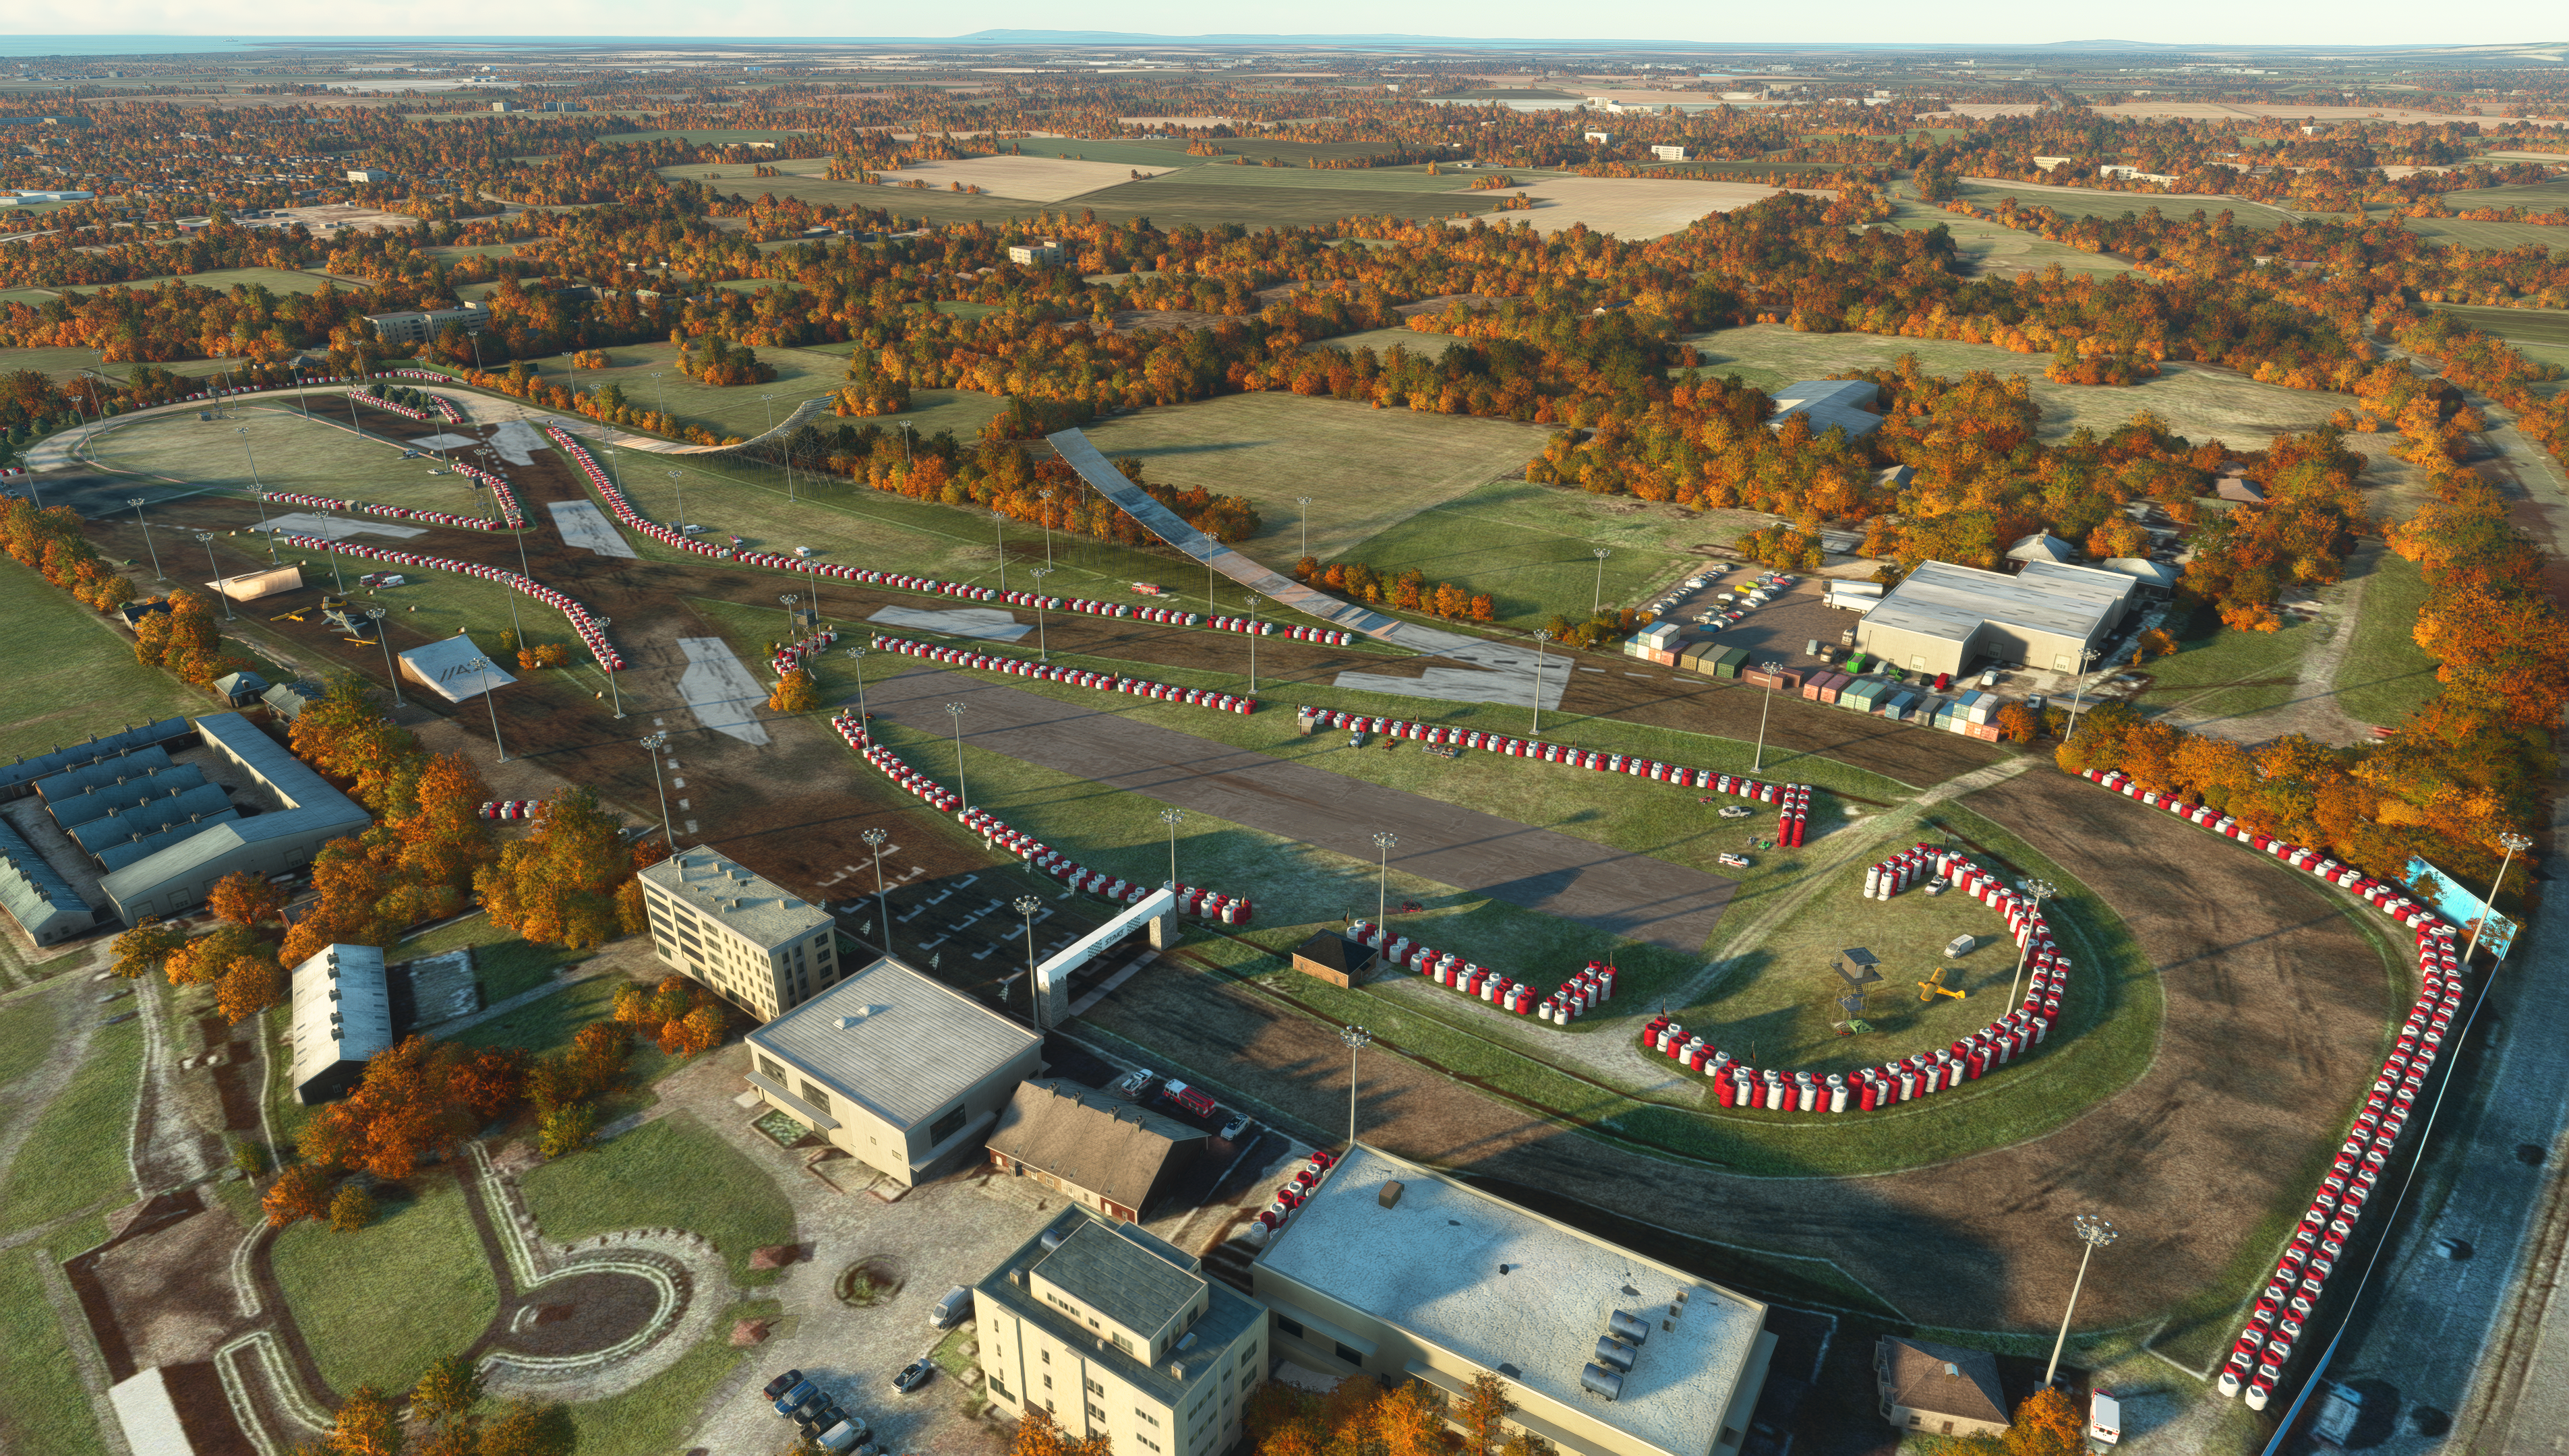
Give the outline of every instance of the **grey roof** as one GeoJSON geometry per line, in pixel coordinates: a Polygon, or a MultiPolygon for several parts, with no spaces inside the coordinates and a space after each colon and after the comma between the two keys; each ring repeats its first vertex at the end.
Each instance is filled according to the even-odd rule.
{"type": "Polygon", "coordinates": [[[1700,1456],[1710,1447],[1754,1351],[1766,1306],[1359,1144],[1339,1164],[1259,1257],[1259,1266],[1490,1371],[1513,1363],[1516,1382],[1671,1456],[1700,1456]],[[1608,1403],[1582,1389],[1581,1372],[1617,1308],[1658,1316],[1617,1400],[1608,1403]],[[1385,1183],[1404,1185],[1393,1208],[1380,1203],[1385,1183]],[[1666,1330],[1655,1327],[1682,1294],[1683,1310],[1666,1330]]]}
{"type": "Polygon", "coordinates": [[[88,923],[94,918],[85,901],[6,820],[0,820],[0,903],[34,940],[45,943],[52,923],[67,915],[88,923]]]}
{"type": "Polygon", "coordinates": [[[780,1057],[892,1125],[906,1129],[944,1110],[974,1086],[1039,1043],[1041,1036],[897,960],[885,957],[852,973],[836,985],[748,1034],[747,1041],[780,1057]]]}
{"type": "Polygon", "coordinates": [[[1865,615],[1867,627],[1885,626],[1929,637],[1966,642],[1986,621],[2057,635],[2090,639],[2108,625],[2133,586],[2131,579],[2111,572],[2043,560],[2030,561],[2015,576],[1931,559],[1920,564],[1865,615]]]}
{"type": "Polygon", "coordinates": [[[1311,960],[1326,968],[1351,975],[1362,970],[1376,958],[1376,952],[1342,935],[1324,929],[1311,935],[1293,951],[1294,956],[1311,960]]]}
{"type": "Polygon", "coordinates": [[[35,781],[33,790],[50,804],[83,794],[100,787],[171,769],[175,764],[163,747],[154,745],[134,749],[75,768],[62,771],[35,781]]]}
{"type": "Polygon", "coordinates": [[[2222,477],[2217,480],[2215,489],[2216,499],[2243,504],[2259,504],[2265,500],[2264,490],[2255,483],[2241,477],[2222,477]]]}
{"type": "Polygon", "coordinates": [[[1895,1336],[1881,1337],[1877,1358],[1886,1372],[1893,1402],[1918,1411],[2005,1424],[2010,1423],[1995,1357],[1990,1352],[1895,1336]]]}
{"type": "Polygon", "coordinates": [[[824,910],[701,844],[638,872],[643,881],[671,892],[679,904],[762,946],[772,948],[836,922],[824,910]]]}
{"type": "Polygon", "coordinates": [[[242,818],[237,811],[228,809],[223,812],[174,826],[134,839],[106,845],[96,851],[94,856],[102,871],[111,874],[158,854],[215,826],[239,822],[242,818]]]}
{"type": "Polygon", "coordinates": [[[95,855],[107,847],[188,823],[197,822],[233,810],[229,798],[218,785],[200,783],[192,787],[162,793],[123,810],[114,810],[70,829],[71,838],[87,853],[95,855]]]}
{"type": "Polygon", "coordinates": [[[1787,417],[1797,413],[1805,415],[1814,434],[1823,434],[1832,427],[1842,428],[1850,438],[1866,435],[1882,426],[1884,418],[1861,407],[1879,399],[1879,387],[1864,380],[1806,380],[1787,385],[1774,394],[1775,413],[1768,421],[1770,428],[1779,427],[1787,417]]]}
{"type": "Polygon", "coordinates": [[[2018,540],[2007,552],[2009,559],[2023,560],[2044,559],[2054,561],[2070,561],[2078,554],[2069,544],[2044,532],[2038,532],[2018,540]]]}
{"type": "Polygon", "coordinates": [[[1205,1134],[1178,1121],[1071,1082],[1029,1080],[1018,1087],[986,1140],[989,1149],[1130,1209],[1139,1211],[1182,1144],[1204,1142],[1205,1134]]]}
{"type": "Polygon", "coordinates": [[[1128,1226],[1108,1225],[1085,1209],[1073,1206],[1004,1260],[975,1285],[976,1302],[1001,1307],[1041,1328],[1166,1404],[1180,1405],[1193,1393],[1227,1372],[1221,1362],[1210,1358],[1268,1319],[1269,1309],[1218,1280],[1206,1282],[1207,1309],[1188,1330],[1198,1338],[1192,1350],[1154,1366],[1097,1338],[1096,1333],[1009,1279],[1009,1272],[1049,1259],[1040,1248],[1044,1233],[1059,1231],[1069,1237],[1086,1228],[1100,1228],[1123,1237],[1150,1236],[1128,1226]]]}
{"type": "Polygon", "coordinates": [[[113,812],[127,810],[153,799],[206,784],[201,770],[192,765],[178,765],[173,767],[148,769],[137,775],[129,775],[124,782],[98,785],[80,793],[47,798],[47,808],[57,825],[67,830],[113,812]]]}
{"type": "Polygon", "coordinates": [[[1057,1285],[1074,1298],[1128,1328],[1150,1336],[1180,1317],[1204,1287],[1207,1280],[1193,1270],[1172,1261],[1185,1258],[1167,1245],[1165,1254],[1122,1236],[1117,1227],[1092,1221],[1081,1226],[1033,1267],[1032,1274],[1057,1285]]]}
{"type": "Polygon", "coordinates": [[[186,718],[173,718],[125,730],[117,734],[93,737],[86,742],[0,768],[0,792],[5,792],[110,757],[126,749],[140,749],[186,737],[192,731],[186,718]]]}
{"type": "Polygon", "coordinates": [[[261,702],[280,716],[292,720],[308,705],[321,700],[326,694],[321,685],[306,679],[274,685],[261,695],[261,702]]]}
{"type": "Polygon", "coordinates": [[[363,1060],[393,1045],[392,1018],[384,952],[380,947],[332,943],[294,967],[290,973],[292,1065],[293,1086],[300,1088],[341,1062],[363,1060]]]}
{"type": "Polygon", "coordinates": [[[2098,563],[2099,568],[2131,576],[2142,582],[2159,587],[2172,589],[2180,581],[2182,573],[2176,566],[2139,557],[2115,557],[2106,559],[2098,563]]]}
{"type": "Polygon", "coordinates": [[[372,823],[370,815],[237,712],[200,716],[193,725],[203,740],[245,767],[277,796],[285,808],[247,818],[209,819],[198,826],[200,832],[180,839],[147,857],[113,870],[101,882],[101,891],[120,905],[152,894],[165,883],[187,878],[192,871],[252,845],[306,837],[316,842],[360,831],[372,823]]]}
{"type": "Polygon", "coordinates": [[[467,636],[460,634],[396,654],[440,694],[458,703],[516,681],[515,677],[494,662],[477,669],[467,665],[487,655],[467,636]]]}
{"type": "Polygon", "coordinates": [[[268,691],[270,684],[258,673],[244,670],[228,674],[216,679],[213,685],[215,691],[228,699],[246,694],[255,695],[268,691]]]}

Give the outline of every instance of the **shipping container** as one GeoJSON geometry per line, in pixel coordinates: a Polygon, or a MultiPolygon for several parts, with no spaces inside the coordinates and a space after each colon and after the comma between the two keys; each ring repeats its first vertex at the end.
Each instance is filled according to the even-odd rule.
{"type": "Polygon", "coordinates": [[[1726,678],[1738,676],[1749,662],[1749,654],[1745,648],[1731,647],[1722,650],[1714,660],[1712,668],[1714,675],[1726,678]]]}

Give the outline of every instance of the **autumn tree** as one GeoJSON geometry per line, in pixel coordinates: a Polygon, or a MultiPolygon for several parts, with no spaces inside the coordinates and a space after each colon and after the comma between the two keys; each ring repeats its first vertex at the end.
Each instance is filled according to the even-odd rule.
{"type": "Polygon", "coordinates": [[[280,1228],[301,1220],[323,1221],[330,1215],[331,1201],[330,1193],[337,1176],[329,1169],[308,1162],[283,1168],[261,1199],[268,1225],[280,1228]]]}
{"type": "Polygon", "coordinates": [[[361,1385],[342,1404],[325,1439],[326,1449],[338,1456],[400,1456],[404,1443],[404,1426],[399,1399],[371,1385],[361,1385]]]}
{"type": "Polygon", "coordinates": [[[476,1456],[570,1456],[576,1443],[576,1431],[565,1408],[514,1400],[481,1428],[476,1456]]]}
{"type": "Polygon", "coordinates": [[[540,1122],[540,1150],[547,1159],[559,1158],[586,1146],[594,1137],[597,1124],[595,1108],[588,1103],[568,1103],[544,1112],[540,1122]]]}
{"type": "Polygon", "coordinates": [[[163,969],[169,959],[184,945],[187,937],[177,927],[163,922],[156,916],[146,916],[140,923],[118,935],[111,944],[114,958],[111,964],[112,973],[122,978],[137,979],[163,969]]]}
{"type": "Polygon", "coordinates": [[[469,1422],[486,1391],[478,1365],[469,1355],[450,1354],[432,1362],[411,1391],[411,1413],[414,1419],[441,1429],[469,1422]]]}
{"type": "Polygon", "coordinates": [[[235,925],[253,928],[279,919],[284,903],[284,895],[278,886],[264,876],[248,871],[238,871],[217,881],[207,893],[207,908],[216,916],[235,925]]]}
{"type": "Polygon", "coordinates": [[[218,1010],[230,1024],[238,1024],[283,1001],[286,993],[285,975],[274,958],[263,948],[235,957],[217,982],[216,1002],[218,1010]]]}
{"type": "Polygon", "coordinates": [[[2007,1456],[2081,1456],[2085,1449],[2083,1424],[2068,1395],[2056,1387],[2046,1387],[2033,1393],[2017,1407],[2013,1420],[2003,1439],[2007,1456]]]}
{"type": "Polygon", "coordinates": [[[1508,1396],[1506,1382],[1496,1375],[1485,1373],[1475,1377],[1460,1399],[1454,1403],[1453,1417],[1462,1430],[1464,1456],[1494,1456],[1505,1435],[1505,1419],[1515,1408],[1508,1396]]]}
{"type": "Polygon", "coordinates": [[[768,702],[769,710],[780,713],[799,713],[808,711],[818,704],[817,683],[808,669],[795,667],[779,678],[768,702]]]}
{"type": "Polygon", "coordinates": [[[216,984],[240,958],[266,953],[257,933],[238,923],[221,922],[205,933],[186,940],[165,960],[166,967],[173,984],[216,984]]]}
{"type": "Polygon", "coordinates": [[[330,1203],[327,1220],[333,1232],[350,1233],[362,1230],[373,1222],[377,1207],[371,1195],[354,1180],[341,1185],[330,1203]]]}
{"type": "Polygon", "coordinates": [[[370,1058],[359,1082],[346,1098],[323,1107],[303,1128],[296,1146],[308,1164],[361,1170],[389,1183],[409,1177],[422,1157],[451,1150],[511,1103],[521,1090],[512,1055],[500,1048],[470,1048],[414,1035],[370,1058]]]}
{"type": "Polygon", "coordinates": [[[475,884],[491,921],[532,942],[591,947],[601,945],[619,933],[615,896],[634,870],[618,824],[584,787],[557,792],[530,836],[505,846],[497,863],[475,874],[475,884]]]}

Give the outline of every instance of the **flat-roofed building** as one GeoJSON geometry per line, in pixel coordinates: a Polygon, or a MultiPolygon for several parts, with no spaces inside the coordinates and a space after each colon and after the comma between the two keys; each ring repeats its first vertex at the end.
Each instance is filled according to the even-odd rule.
{"type": "Polygon", "coordinates": [[[451,309],[402,311],[365,316],[379,338],[391,342],[425,343],[434,341],[449,324],[458,325],[469,334],[485,332],[491,316],[487,309],[476,305],[451,309]]]}
{"type": "Polygon", "coordinates": [[[1041,1035],[894,958],[878,959],[749,1034],[749,1083],[766,1101],[821,1133],[832,1145],[905,1186],[945,1174],[973,1160],[1021,1081],[1041,1071],[1041,1035]]]}
{"type": "Polygon", "coordinates": [[[1204,1276],[1199,1261],[1136,1226],[1106,1222],[1084,1209],[1072,1208],[978,1281],[974,1291],[980,1366],[989,1398],[1012,1418],[1036,1407],[1047,1411],[1074,1438],[1104,1436],[1118,1456],[1218,1456],[1238,1443],[1246,1397],[1269,1376],[1269,1317],[1260,1303],[1204,1276]]]}
{"type": "Polygon", "coordinates": [[[334,943],[316,952],[289,971],[291,1064],[290,1082],[298,1102],[309,1106],[345,1095],[361,1078],[368,1058],[393,1046],[393,1016],[385,954],[380,947],[334,943]]]}
{"type": "Polygon", "coordinates": [[[1821,380],[1795,382],[1774,393],[1775,411],[1768,421],[1769,428],[1780,428],[1789,417],[1803,415],[1813,436],[1822,435],[1832,428],[1842,428],[1850,439],[1865,436],[1880,428],[1885,419],[1867,408],[1879,400],[1879,387],[1864,380],[1821,380]]]}
{"type": "Polygon", "coordinates": [[[1930,673],[1960,673],[1980,657],[2020,662],[2031,668],[2064,672],[2080,670],[2085,653],[2099,645],[2122,620],[2138,584],[2133,576],[2036,558],[2013,575],[1938,561],[1923,562],[1868,611],[1856,628],[1856,646],[1892,665],[1930,673]]]}
{"type": "Polygon", "coordinates": [[[986,1141],[986,1153],[993,1168],[1012,1177],[1029,1178],[1077,1203],[1114,1219],[1130,1221],[1143,1217],[1192,1165],[1210,1139],[1204,1131],[1106,1093],[1063,1080],[1028,1080],[1019,1086],[986,1141]]]}
{"type": "Polygon", "coordinates": [[[662,961],[761,1018],[773,1018],[808,999],[837,980],[842,967],[837,954],[834,918],[822,909],[706,847],[698,845],[642,870],[638,875],[655,950],[662,961]]]}
{"type": "Polygon", "coordinates": [[[1482,1374],[1498,1376],[1516,1407],[1507,1422],[1581,1456],[1730,1456],[1741,1448],[1775,1342],[1764,1304],[1363,1145],[1355,1146],[1250,1266],[1255,1291],[1273,1310],[1278,1357],[1334,1376],[1360,1372],[1390,1382],[1413,1376],[1457,1398],[1482,1374]]]}

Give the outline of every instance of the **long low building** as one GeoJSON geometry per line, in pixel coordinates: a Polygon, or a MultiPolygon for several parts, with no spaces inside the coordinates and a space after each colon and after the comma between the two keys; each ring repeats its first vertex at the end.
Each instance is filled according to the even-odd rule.
{"type": "Polygon", "coordinates": [[[238,871],[273,876],[302,868],[329,841],[360,833],[372,823],[371,816],[239,713],[218,713],[194,719],[194,730],[220,767],[242,780],[241,796],[253,801],[242,809],[165,825],[153,835],[101,853],[102,864],[139,850],[145,853],[110,870],[100,888],[124,922],[132,926],[147,915],[174,916],[203,902],[216,882],[238,871]]]}
{"type": "Polygon", "coordinates": [[[1986,658],[2019,662],[2030,668],[2067,672],[2080,670],[2086,653],[2103,642],[2123,619],[2138,584],[2131,575],[2034,558],[2014,575],[1939,561],[1923,562],[1869,610],[1856,627],[1856,646],[1891,665],[1925,673],[1963,673],[1974,661],[1986,658]]]}
{"type": "Polygon", "coordinates": [[[1776,1339],[1765,1327],[1766,1305],[1372,1148],[1356,1145],[1250,1266],[1254,1290],[1272,1308],[1277,1356],[1331,1377],[1361,1373],[1388,1382],[1413,1376],[1457,1399],[1483,1374],[1499,1377],[1515,1407],[1507,1423],[1581,1456],[1735,1456],[1744,1441],[1776,1339]]]}

